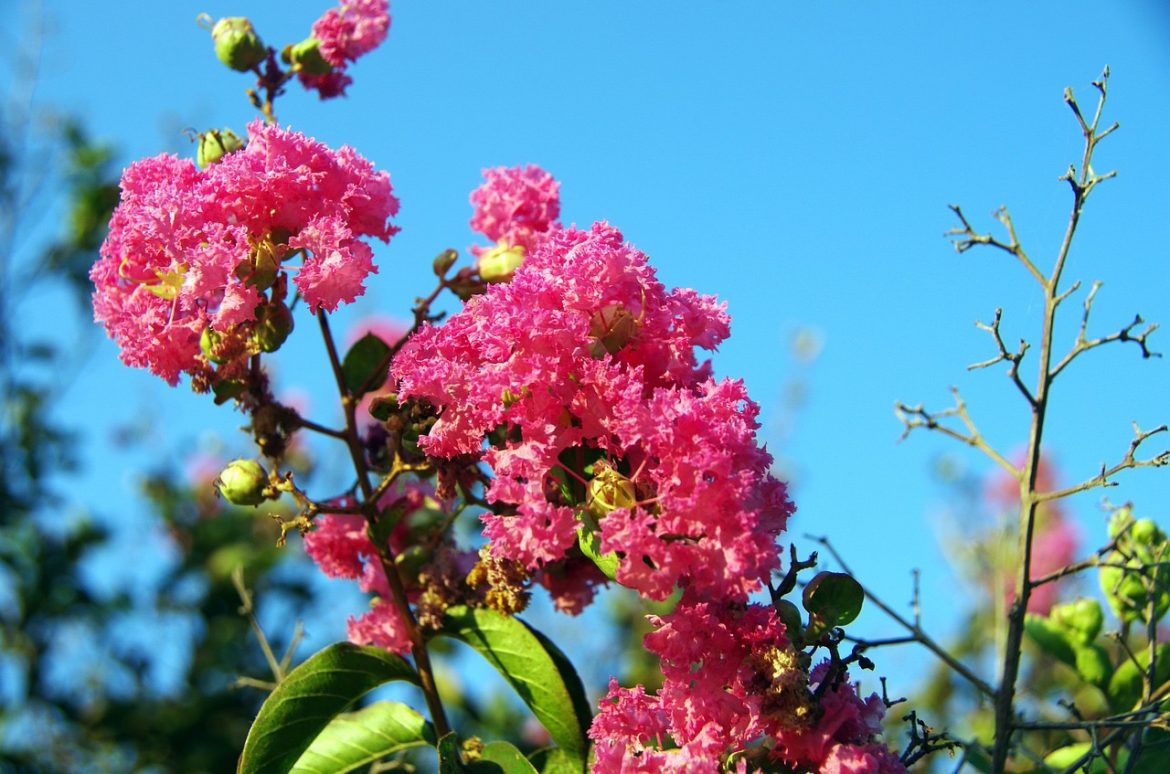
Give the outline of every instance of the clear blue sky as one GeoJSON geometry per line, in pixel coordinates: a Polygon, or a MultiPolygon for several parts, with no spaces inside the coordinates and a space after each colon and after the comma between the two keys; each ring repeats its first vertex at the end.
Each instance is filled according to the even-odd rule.
{"type": "MultiPolygon", "coordinates": [[[[960,203],[978,226],[990,230],[995,207],[1009,205],[1025,245],[1043,267],[1050,265],[1067,219],[1069,192],[1057,178],[1081,153],[1078,129],[1060,97],[1066,85],[1092,105],[1091,82],[1107,63],[1113,70],[1109,113],[1123,128],[1100,149],[1096,168],[1120,172],[1090,202],[1066,277],[1102,281],[1092,331],[1109,333],[1139,313],[1170,326],[1170,274],[1164,228],[1170,217],[1170,15],[1160,2],[799,3],[423,2],[396,2],[388,43],[355,65],[349,98],[324,103],[294,90],[278,104],[279,120],[335,146],[347,142],[390,173],[402,203],[400,236],[375,254],[381,270],[363,301],[341,317],[404,313],[414,296],[429,289],[430,260],[441,248],[472,245],[467,197],[485,166],[537,162],[562,180],[563,220],[583,224],[607,218],[650,255],[664,282],[716,294],[729,303],[734,335],[714,359],[719,374],[743,377],[765,412],[764,440],[795,465],[798,512],[791,531],[830,534],[866,583],[897,603],[909,598],[909,566],[922,567],[925,621],[944,631],[963,604],[939,553],[935,520],[948,492],[931,481],[932,460],[948,451],[978,473],[990,467],[974,455],[925,434],[899,445],[894,401],[948,406],[950,384],[960,386],[988,439],[1009,453],[1025,441],[1026,415],[1000,368],[969,374],[965,366],[993,355],[990,339],[973,325],[1003,306],[1005,336],[1036,338],[1040,296],[1020,267],[989,251],[956,255],[941,234],[953,224],[945,204],[960,203]],[[787,338],[804,326],[820,332],[824,352],[810,368],[792,363],[787,338]],[[779,431],[785,385],[803,378],[808,395],[790,435],[779,431]]],[[[327,3],[142,1],[108,4],[54,1],[43,4],[50,21],[39,98],[83,117],[95,136],[116,142],[126,161],[168,150],[192,153],[181,128],[243,127],[254,116],[242,93],[248,80],[219,66],[195,15],[249,15],[269,44],[299,41],[327,3]]],[[[176,450],[208,431],[230,434],[242,418],[118,363],[114,346],[102,337],[70,394],[70,418],[84,417],[89,469],[77,501],[107,513],[141,514],[128,472],[147,461],[120,451],[110,441],[115,428],[150,420],[160,449],[176,450]]],[[[1090,354],[1059,383],[1047,437],[1068,483],[1121,456],[1129,442],[1131,419],[1147,427],[1170,421],[1170,361],[1141,361],[1134,346],[1090,354]]],[[[282,359],[281,384],[304,387],[326,420],[330,395],[321,348],[307,329],[282,359]]],[[[1126,475],[1112,500],[1136,499],[1139,513],[1170,523],[1170,472],[1143,471],[1126,475]]],[[[1088,550],[1105,539],[1096,493],[1075,501],[1088,550]]],[[[59,298],[32,299],[33,325],[60,332],[59,298]]],[[[0,11],[8,36],[17,29],[12,1],[0,11]]],[[[894,633],[878,616],[868,616],[867,631],[894,633]]],[[[1076,321],[1070,319],[1062,343],[1071,343],[1076,321]]],[[[882,669],[915,658],[889,656],[882,669]]],[[[1170,329],[1155,340],[1170,350],[1170,329]]]]}

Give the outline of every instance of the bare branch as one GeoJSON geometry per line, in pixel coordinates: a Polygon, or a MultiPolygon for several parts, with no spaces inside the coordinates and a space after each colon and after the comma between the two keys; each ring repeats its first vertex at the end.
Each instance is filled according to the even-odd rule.
{"type": "Polygon", "coordinates": [[[967,366],[969,370],[983,369],[1004,361],[1010,363],[1008,374],[1017,388],[1030,405],[1035,406],[1035,398],[1019,376],[1019,366],[1030,345],[1022,338],[1017,349],[1014,353],[1007,349],[1000,332],[1000,327],[1002,316],[1002,308],[997,308],[993,322],[989,325],[981,322],[976,322],[976,326],[980,329],[988,332],[992,335],[1000,353],[994,358],[967,366]]]}
{"type": "MultiPolygon", "coordinates": [[[[996,692],[991,686],[934,640],[919,626],[903,617],[870,590],[863,585],[865,596],[886,614],[910,633],[916,640],[942,660],[949,668],[969,681],[975,688],[988,697],[994,699],[996,692]]],[[[841,556],[827,538],[823,536],[805,535],[805,537],[822,545],[838,563],[846,573],[853,575],[841,556]]]]}
{"type": "Polygon", "coordinates": [[[1134,320],[1128,325],[1114,333],[1091,340],[1087,339],[1087,328],[1095,296],[1103,283],[1095,281],[1084,302],[1084,309],[1080,328],[1074,346],[1049,373],[1049,381],[1053,380],[1060,373],[1077,357],[1087,351],[1116,341],[1123,342],[1132,341],[1140,347],[1143,359],[1154,357],[1161,357],[1161,353],[1154,352],[1149,349],[1147,343],[1148,338],[1159,326],[1155,324],[1148,324],[1144,330],[1136,334],[1132,331],[1145,322],[1140,315],[1135,315],[1134,320]]]}
{"type": "Polygon", "coordinates": [[[1170,465],[1170,450],[1164,451],[1148,459],[1137,459],[1136,454],[1140,446],[1148,439],[1156,434],[1168,432],[1168,425],[1162,425],[1149,431],[1143,431],[1134,423],[1135,437],[1122,461],[1108,468],[1103,463],[1099,474],[1079,484],[1064,489],[1036,494],[1036,502],[1041,503],[1064,498],[1093,488],[1115,486],[1116,482],[1109,480],[1123,470],[1150,467],[1161,467],[1170,465]]]}
{"type": "Polygon", "coordinates": [[[979,450],[1002,467],[1018,481],[1022,472],[985,441],[970,416],[957,388],[951,387],[955,400],[955,407],[939,412],[928,412],[921,404],[912,407],[899,402],[895,404],[895,415],[904,426],[904,430],[900,440],[905,440],[914,429],[921,428],[937,432],[979,450]],[[966,429],[966,433],[954,429],[942,423],[950,417],[958,417],[966,429]]]}
{"type": "Polygon", "coordinates": [[[1005,207],[1000,207],[994,215],[1004,226],[1008,233],[1010,241],[1005,243],[988,234],[978,234],[973,228],[958,205],[947,205],[959,220],[961,227],[955,227],[945,233],[951,240],[957,252],[962,253],[977,245],[989,245],[1015,256],[1042,286],[1047,286],[1047,280],[1027,255],[1019,243],[1010,215],[1005,207]]]}

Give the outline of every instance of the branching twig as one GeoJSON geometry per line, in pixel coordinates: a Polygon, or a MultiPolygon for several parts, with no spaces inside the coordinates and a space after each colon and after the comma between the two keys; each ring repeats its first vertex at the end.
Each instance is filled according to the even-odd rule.
{"type": "Polygon", "coordinates": [[[994,215],[1004,226],[1008,233],[1010,241],[1005,243],[988,234],[977,234],[958,205],[947,205],[960,221],[961,227],[956,227],[946,232],[957,252],[962,253],[977,245],[985,245],[997,248],[1014,256],[1042,286],[1046,283],[1046,279],[1022,248],[1017,237],[1012,219],[1006,207],[1000,207],[994,215]]]}
{"type": "Polygon", "coordinates": [[[1020,479],[1021,471],[984,440],[970,416],[965,404],[956,387],[951,387],[956,407],[938,412],[927,412],[921,404],[912,407],[899,402],[895,404],[895,414],[905,427],[901,439],[904,440],[914,429],[921,428],[937,432],[979,450],[1002,467],[1016,480],[1020,479]],[[958,417],[967,431],[966,434],[944,425],[941,421],[951,417],[958,417]]]}
{"type": "Polygon", "coordinates": [[[1123,460],[1109,468],[1103,463],[1100,472],[1092,478],[1068,488],[1048,492],[1036,493],[1035,498],[1038,503],[1061,499],[1093,488],[1115,486],[1116,482],[1109,480],[1123,470],[1151,467],[1161,467],[1170,465],[1170,450],[1164,451],[1149,459],[1141,460],[1136,458],[1137,449],[1151,436],[1168,431],[1170,427],[1162,425],[1149,431],[1142,431],[1135,422],[1133,424],[1135,436],[1123,460]]]}
{"type": "MultiPolygon", "coordinates": [[[[909,632],[915,639],[939,658],[958,674],[965,678],[979,691],[989,697],[994,698],[995,690],[987,683],[935,641],[919,626],[903,617],[870,590],[863,586],[866,597],[891,618],[909,632]]],[[[821,536],[806,535],[807,539],[813,540],[823,546],[834,558],[846,573],[853,574],[827,537],[821,536]]]]}
{"type": "Polygon", "coordinates": [[[1000,325],[1002,317],[1002,308],[996,308],[994,321],[990,325],[980,322],[976,323],[977,327],[992,334],[1000,353],[994,358],[967,366],[969,371],[988,367],[1001,362],[1006,362],[1010,363],[1008,374],[1017,388],[1030,405],[1035,405],[1035,399],[1031,392],[1021,379],[1019,373],[1019,366],[1030,345],[1022,338],[1018,348],[1014,353],[1008,350],[1000,332],[1000,325]]]}
{"type": "Polygon", "coordinates": [[[1148,338],[1159,326],[1153,323],[1146,325],[1145,329],[1136,334],[1132,332],[1146,321],[1139,315],[1135,315],[1134,320],[1117,332],[1091,340],[1087,339],[1087,327],[1095,295],[1102,286],[1102,282],[1094,282],[1092,287],[1085,300],[1081,324],[1076,341],[1072,349],[1048,373],[1050,382],[1080,355],[1089,350],[1114,342],[1135,342],[1140,348],[1143,359],[1154,357],[1161,357],[1161,353],[1150,351],[1147,342],[1148,338]]]}

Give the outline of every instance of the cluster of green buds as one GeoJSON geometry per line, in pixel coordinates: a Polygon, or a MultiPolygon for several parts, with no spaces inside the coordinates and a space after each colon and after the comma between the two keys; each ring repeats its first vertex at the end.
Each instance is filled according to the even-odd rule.
{"type": "Polygon", "coordinates": [[[1107,651],[1096,641],[1103,627],[1104,617],[1100,604],[1094,599],[1082,598],[1072,602],[1054,606],[1048,616],[1028,614],[1025,620],[1025,633],[1043,652],[1074,669],[1085,682],[1104,688],[1112,675],[1112,667],[1107,651]]]}
{"type": "Polygon", "coordinates": [[[244,17],[226,17],[216,22],[211,31],[216,56],[225,65],[235,71],[246,72],[258,67],[267,57],[268,51],[251,24],[250,20],[244,17]]]}
{"type": "Polygon", "coordinates": [[[1104,558],[1099,576],[1101,587],[1114,612],[1123,623],[1141,620],[1144,624],[1161,619],[1170,609],[1170,544],[1165,533],[1150,519],[1134,519],[1131,507],[1125,506],[1113,514],[1109,526],[1109,533],[1117,548],[1104,558]]]}

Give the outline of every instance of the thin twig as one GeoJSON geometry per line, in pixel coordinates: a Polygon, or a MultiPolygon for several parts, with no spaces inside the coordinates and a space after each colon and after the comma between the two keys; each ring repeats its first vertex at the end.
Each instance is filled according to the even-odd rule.
{"type": "MultiPolygon", "coordinates": [[[[981,692],[991,698],[995,697],[995,690],[987,683],[935,641],[922,629],[898,613],[870,590],[863,586],[866,597],[891,618],[914,636],[916,640],[933,653],[958,674],[962,676],[981,692]]],[[[827,537],[822,536],[806,535],[806,538],[821,544],[834,558],[846,573],[854,575],[827,537]]]]}

